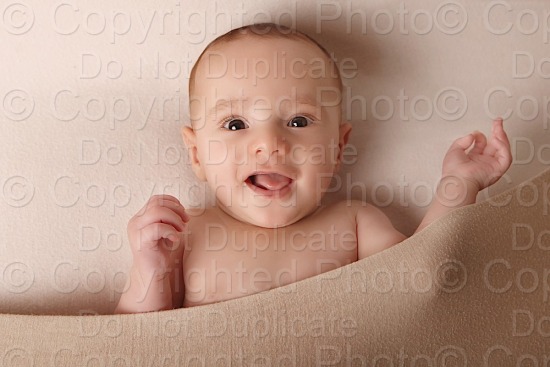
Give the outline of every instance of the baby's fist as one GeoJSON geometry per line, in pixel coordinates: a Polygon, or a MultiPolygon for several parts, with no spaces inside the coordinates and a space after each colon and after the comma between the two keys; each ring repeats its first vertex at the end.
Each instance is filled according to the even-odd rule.
{"type": "Polygon", "coordinates": [[[181,234],[184,230],[189,218],[180,202],[175,197],[168,195],[156,195],[151,197],[142,209],[129,221],[127,231],[133,255],[135,260],[154,266],[167,266],[170,258],[177,256],[182,256],[184,247],[181,238],[181,234]]]}

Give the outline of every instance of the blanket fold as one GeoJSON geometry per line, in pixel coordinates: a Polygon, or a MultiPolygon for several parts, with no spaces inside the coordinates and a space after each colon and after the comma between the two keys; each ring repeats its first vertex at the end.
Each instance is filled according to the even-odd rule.
{"type": "Polygon", "coordinates": [[[473,366],[550,365],[550,169],[541,174],[489,200],[456,210],[399,244],[383,252],[349,265],[290,285],[242,298],[204,306],[143,314],[103,316],[78,316],[0,315],[0,366],[64,366],[93,365],[103,366],[226,365],[274,365],[295,366],[318,365],[377,366],[473,366]]]}

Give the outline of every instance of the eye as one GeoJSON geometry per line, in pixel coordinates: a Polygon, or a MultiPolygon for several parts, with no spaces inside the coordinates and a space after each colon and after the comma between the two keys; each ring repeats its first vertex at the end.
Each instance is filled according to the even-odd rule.
{"type": "Polygon", "coordinates": [[[297,116],[293,118],[292,118],[287,125],[287,126],[292,127],[298,127],[296,128],[304,127],[308,126],[311,123],[309,119],[303,116],[297,116]]]}
{"type": "Polygon", "coordinates": [[[236,118],[235,119],[231,119],[224,123],[223,127],[226,129],[234,131],[248,128],[248,124],[246,124],[243,120],[236,118]]]}

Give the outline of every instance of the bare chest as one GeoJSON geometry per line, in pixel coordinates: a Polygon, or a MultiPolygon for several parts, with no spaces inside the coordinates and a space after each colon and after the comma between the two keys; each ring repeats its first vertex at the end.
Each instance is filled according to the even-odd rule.
{"type": "Polygon", "coordinates": [[[245,296],[289,284],[348,264],[357,260],[357,242],[355,228],[345,223],[328,223],[320,229],[293,226],[275,229],[241,227],[233,228],[217,223],[210,223],[202,228],[202,232],[193,234],[191,250],[184,259],[183,272],[185,287],[185,306],[204,304],[245,296]]]}

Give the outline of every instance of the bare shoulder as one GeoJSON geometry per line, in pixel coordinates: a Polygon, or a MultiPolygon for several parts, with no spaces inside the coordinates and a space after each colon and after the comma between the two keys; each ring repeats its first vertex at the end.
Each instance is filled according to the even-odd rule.
{"type": "Polygon", "coordinates": [[[389,221],[384,213],[375,206],[366,202],[358,200],[342,200],[326,206],[316,213],[316,215],[342,218],[343,217],[347,218],[355,222],[358,226],[375,228],[387,223],[384,222],[389,221]]]}
{"type": "Polygon", "coordinates": [[[317,225],[325,223],[341,223],[339,224],[347,223],[347,226],[355,226],[356,216],[357,212],[361,205],[359,201],[341,200],[325,205],[319,207],[310,215],[304,220],[307,222],[315,221],[317,225]]]}
{"type": "Polygon", "coordinates": [[[396,229],[395,229],[391,221],[380,209],[373,205],[359,201],[353,204],[356,211],[357,234],[358,242],[358,254],[359,260],[384,250],[408,238],[396,229]]]}

